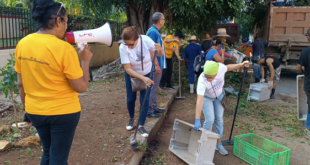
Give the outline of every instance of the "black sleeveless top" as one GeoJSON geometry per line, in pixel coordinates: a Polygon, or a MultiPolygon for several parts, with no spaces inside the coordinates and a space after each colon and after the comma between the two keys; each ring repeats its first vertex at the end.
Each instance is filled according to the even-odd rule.
{"type": "Polygon", "coordinates": [[[266,62],[268,58],[272,58],[274,60],[272,64],[275,70],[277,68],[281,65],[281,63],[277,57],[271,56],[267,56],[263,58],[265,58],[265,61],[264,66],[267,66],[267,62],[266,62]]]}

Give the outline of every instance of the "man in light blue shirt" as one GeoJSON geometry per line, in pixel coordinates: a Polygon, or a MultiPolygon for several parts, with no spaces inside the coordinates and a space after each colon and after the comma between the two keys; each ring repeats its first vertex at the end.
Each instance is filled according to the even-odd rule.
{"type": "MultiPolygon", "coordinates": [[[[162,70],[166,68],[166,58],[165,53],[164,55],[155,59],[155,69],[156,71],[153,79],[154,83],[154,85],[152,85],[150,96],[150,100],[147,118],[158,118],[162,115],[158,114],[161,113],[165,112],[165,110],[159,109],[157,105],[157,95],[160,82],[162,75],[162,70]]],[[[162,48],[164,49],[163,41],[162,41],[160,29],[164,27],[165,22],[165,18],[163,14],[159,12],[155,12],[152,17],[153,24],[148,30],[146,35],[150,37],[155,43],[157,43],[161,44],[162,48]]]]}

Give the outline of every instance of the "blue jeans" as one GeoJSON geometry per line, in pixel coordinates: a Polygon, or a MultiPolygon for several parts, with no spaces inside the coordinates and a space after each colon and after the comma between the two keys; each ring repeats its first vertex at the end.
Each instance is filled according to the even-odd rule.
{"type": "MultiPolygon", "coordinates": [[[[130,77],[125,71],[126,94],[127,92],[127,107],[129,114],[130,118],[132,119],[134,118],[135,110],[135,105],[137,92],[133,92],[132,90],[130,77]]],[[[143,126],[145,123],[146,118],[148,111],[151,88],[149,88],[145,102],[144,107],[142,108],[141,107],[143,103],[143,100],[145,96],[146,92],[146,90],[142,91],[140,91],[140,113],[141,117],[139,123],[139,125],[143,126]],[[142,109],[142,113],[141,110],[141,108],[142,109]]],[[[149,77],[150,73],[144,76],[149,77]]]]}
{"type": "Polygon", "coordinates": [[[254,77],[256,78],[260,78],[261,76],[261,69],[259,64],[255,63],[253,63],[254,69],[254,77]]]}
{"type": "Polygon", "coordinates": [[[40,165],[68,165],[67,161],[71,147],[76,128],[78,124],[80,117],[80,112],[77,113],[64,115],[47,116],[35,115],[27,114],[28,118],[29,118],[33,125],[37,130],[43,145],[43,153],[40,165]]]}
{"type": "Polygon", "coordinates": [[[224,124],[223,120],[224,108],[221,102],[223,99],[225,94],[224,90],[223,92],[219,97],[218,95],[218,99],[214,98],[204,97],[203,109],[204,117],[205,115],[205,120],[203,124],[203,128],[207,130],[212,131],[212,128],[214,122],[215,132],[220,135],[221,139],[223,136],[223,124],[224,124]]]}

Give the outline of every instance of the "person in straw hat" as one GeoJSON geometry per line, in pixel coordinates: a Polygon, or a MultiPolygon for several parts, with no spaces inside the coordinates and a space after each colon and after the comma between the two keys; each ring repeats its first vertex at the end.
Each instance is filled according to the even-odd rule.
{"type": "MultiPolygon", "coordinates": [[[[194,34],[190,39],[189,41],[190,43],[185,49],[182,57],[186,60],[183,60],[189,64],[187,64],[188,68],[189,75],[190,93],[193,94],[194,92],[194,86],[195,78],[195,74],[193,66],[195,58],[197,55],[201,54],[202,49],[201,48],[200,46],[196,44],[197,42],[197,38],[194,34]]],[[[198,79],[198,76],[197,77],[198,79]]]]}
{"type": "Polygon", "coordinates": [[[206,40],[205,38],[201,45],[202,50],[205,52],[211,47],[210,44],[210,43],[212,39],[211,37],[207,32],[206,36],[206,40]]]}
{"type": "MultiPolygon", "coordinates": [[[[217,31],[218,34],[216,36],[216,38],[215,37],[212,41],[211,39],[210,47],[212,46],[213,42],[214,39],[218,38],[219,39],[223,42],[226,42],[226,37],[230,37],[227,33],[225,28],[219,28],[217,31]]],[[[224,53],[225,57],[230,58],[235,62],[237,59],[233,56],[225,52],[224,53]]],[[[218,49],[219,54],[222,54],[222,50],[223,44],[221,44],[219,51],[218,49]]]]}
{"type": "MultiPolygon", "coordinates": [[[[205,120],[203,124],[203,128],[207,130],[212,131],[212,127],[214,123],[215,132],[220,135],[221,139],[223,137],[223,127],[224,123],[223,119],[224,109],[223,105],[221,103],[225,95],[224,86],[225,75],[227,71],[232,71],[236,69],[242,68],[244,66],[249,68],[249,62],[247,61],[239,64],[235,64],[225,65],[221,63],[218,63],[214,61],[206,61],[203,73],[199,77],[198,82],[197,93],[197,97],[195,117],[195,124],[194,128],[197,132],[201,126],[201,122],[200,120],[202,111],[205,117],[205,120]]],[[[219,139],[215,149],[223,155],[228,155],[228,151],[224,147],[219,139]]]]}

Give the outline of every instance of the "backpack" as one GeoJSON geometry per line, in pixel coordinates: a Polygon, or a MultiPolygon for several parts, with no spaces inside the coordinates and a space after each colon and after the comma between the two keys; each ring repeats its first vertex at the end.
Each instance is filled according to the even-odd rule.
{"type": "Polygon", "coordinates": [[[204,65],[205,63],[205,59],[208,52],[208,51],[212,49],[212,47],[210,48],[205,52],[195,57],[194,63],[193,68],[194,66],[194,71],[195,73],[199,73],[203,72],[204,65]]]}

